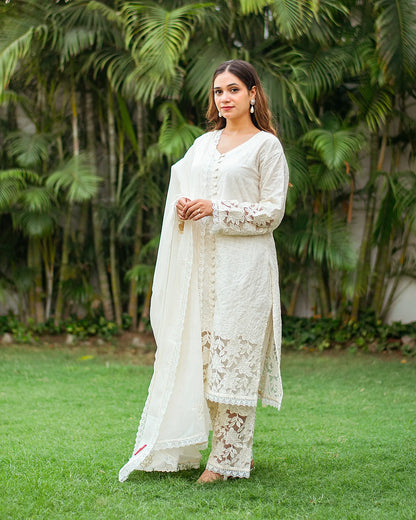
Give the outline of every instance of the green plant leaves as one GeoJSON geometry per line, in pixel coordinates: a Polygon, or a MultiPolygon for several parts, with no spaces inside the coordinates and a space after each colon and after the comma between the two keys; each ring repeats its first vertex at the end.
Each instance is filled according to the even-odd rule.
{"type": "Polygon", "coordinates": [[[72,158],[68,161],[59,169],[52,173],[48,178],[46,182],[47,186],[55,190],[56,193],[65,192],[65,196],[69,202],[82,202],[90,199],[96,195],[101,179],[95,173],[89,157],[85,154],[72,158]]]}

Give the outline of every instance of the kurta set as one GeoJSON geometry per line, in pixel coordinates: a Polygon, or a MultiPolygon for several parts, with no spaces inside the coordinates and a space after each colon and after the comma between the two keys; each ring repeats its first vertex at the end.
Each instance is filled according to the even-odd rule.
{"type": "Polygon", "coordinates": [[[173,165],[154,279],[151,307],[151,322],[157,345],[154,373],[140,424],[132,457],[120,471],[119,478],[123,482],[133,470],[174,471],[186,468],[198,468],[200,464],[200,450],[207,446],[209,430],[213,429],[212,450],[208,460],[207,469],[226,476],[249,477],[256,406],[259,398],[265,404],[279,408],[282,397],[280,369],[281,321],[276,251],[272,233],[283,219],[288,181],[288,170],[282,147],[278,139],[270,133],[260,131],[244,143],[222,155],[217,148],[222,129],[199,136],[182,160],[173,165]],[[196,221],[179,221],[176,212],[176,202],[182,197],[213,200],[213,216],[196,221]]]}

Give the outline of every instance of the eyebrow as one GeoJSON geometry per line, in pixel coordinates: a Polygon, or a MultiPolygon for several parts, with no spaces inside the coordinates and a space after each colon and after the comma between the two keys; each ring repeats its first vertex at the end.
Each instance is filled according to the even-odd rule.
{"type": "MultiPolygon", "coordinates": [[[[231,83],[227,85],[227,87],[236,86],[240,86],[236,83],[231,83]]],[[[222,87],[216,86],[215,87],[214,85],[213,90],[219,89],[222,87]]]]}

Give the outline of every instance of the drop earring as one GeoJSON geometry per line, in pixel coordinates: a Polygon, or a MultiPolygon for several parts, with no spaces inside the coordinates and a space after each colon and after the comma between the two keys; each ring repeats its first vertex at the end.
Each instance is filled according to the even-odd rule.
{"type": "Polygon", "coordinates": [[[218,111],[218,117],[221,118],[222,116],[221,111],[218,111]]]}
{"type": "Polygon", "coordinates": [[[251,107],[250,108],[250,113],[253,114],[254,114],[254,111],[255,99],[252,99],[250,102],[251,107]]]}

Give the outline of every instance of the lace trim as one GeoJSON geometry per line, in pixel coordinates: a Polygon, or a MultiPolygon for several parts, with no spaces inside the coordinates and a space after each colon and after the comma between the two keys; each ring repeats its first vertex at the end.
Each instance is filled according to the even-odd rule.
{"type": "Polygon", "coordinates": [[[197,469],[201,468],[199,463],[181,463],[171,468],[168,467],[155,470],[152,468],[141,468],[141,471],[150,472],[158,471],[164,473],[173,473],[179,471],[183,471],[193,469],[197,469]]]}
{"type": "Polygon", "coordinates": [[[148,467],[144,466],[139,468],[140,471],[151,472],[156,471],[166,473],[170,473],[192,469],[200,469],[200,463],[182,463],[172,464],[166,463],[165,467],[159,466],[155,470],[150,461],[148,467]]]}
{"type": "Polygon", "coordinates": [[[205,436],[195,436],[179,441],[170,441],[158,442],[154,445],[153,450],[161,450],[173,448],[180,448],[193,445],[198,445],[198,449],[204,450],[208,445],[207,440],[205,436]]]}
{"type": "Polygon", "coordinates": [[[224,476],[238,478],[249,478],[250,476],[250,471],[243,471],[225,470],[220,467],[211,464],[207,464],[205,468],[209,470],[224,476]]]}
{"type": "Polygon", "coordinates": [[[263,406],[270,406],[275,408],[278,410],[280,410],[281,406],[281,402],[279,402],[275,400],[262,397],[261,398],[261,402],[263,406]]]}
{"type": "Polygon", "coordinates": [[[230,404],[240,406],[256,406],[258,399],[236,398],[228,396],[222,396],[217,394],[206,392],[205,395],[206,399],[217,403],[224,404],[230,404]]]}

